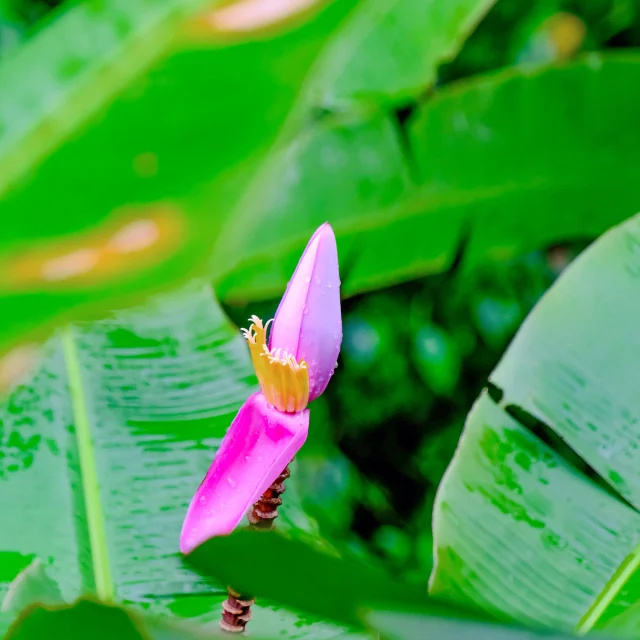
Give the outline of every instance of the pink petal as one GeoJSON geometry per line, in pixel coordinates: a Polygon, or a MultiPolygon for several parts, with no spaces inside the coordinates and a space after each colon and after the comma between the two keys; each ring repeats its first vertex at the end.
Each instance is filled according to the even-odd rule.
{"type": "Polygon", "coordinates": [[[342,324],[340,302],[340,286],[336,240],[331,226],[326,222],[312,236],[298,264],[277,310],[270,334],[270,348],[280,348],[295,356],[298,360],[305,359],[309,368],[310,400],[315,399],[324,391],[335,369],[342,339],[342,324]]]}
{"type": "Polygon", "coordinates": [[[247,399],[232,423],[204,479],[191,502],[183,526],[180,539],[180,550],[187,554],[204,541],[214,536],[230,534],[240,522],[248,510],[276,479],[304,443],[308,432],[309,414],[308,410],[293,414],[282,413],[270,405],[261,393],[255,393],[247,399]]]}

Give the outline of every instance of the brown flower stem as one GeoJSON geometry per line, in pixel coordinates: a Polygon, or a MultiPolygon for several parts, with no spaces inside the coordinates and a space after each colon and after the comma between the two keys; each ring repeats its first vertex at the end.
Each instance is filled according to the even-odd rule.
{"type": "MultiPolygon", "coordinates": [[[[267,530],[273,528],[275,519],[279,514],[277,509],[282,503],[281,495],[285,492],[284,481],[291,476],[288,464],[278,477],[253,506],[248,516],[251,527],[260,530],[267,530]]],[[[225,631],[231,633],[239,633],[244,632],[246,624],[251,618],[251,605],[255,603],[255,598],[242,595],[228,586],[228,599],[222,603],[223,612],[220,627],[225,631]]]]}
{"type": "Polygon", "coordinates": [[[246,599],[229,587],[228,588],[228,598],[222,603],[222,618],[219,623],[222,630],[231,633],[240,633],[244,631],[247,623],[251,618],[252,615],[250,607],[255,602],[255,598],[246,599]]]}
{"type": "Polygon", "coordinates": [[[248,517],[251,526],[257,529],[269,529],[273,527],[275,518],[279,515],[277,508],[282,504],[282,499],[280,496],[285,492],[284,481],[291,476],[288,464],[283,471],[262,496],[259,501],[255,503],[248,517]]]}

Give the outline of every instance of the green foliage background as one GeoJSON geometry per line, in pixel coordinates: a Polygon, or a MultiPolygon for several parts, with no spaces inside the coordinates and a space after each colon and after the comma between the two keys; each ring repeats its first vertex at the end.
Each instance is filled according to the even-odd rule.
{"type": "MultiPolygon", "coordinates": [[[[285,35],[274,52],[261,42],[229,49],[229,61],[250,74],[257,59],[283,86],[257,86],[258,108],[271,109],[254,150],[248,128],[245,142],[210,150],[198,136],[209,107],[196,90],[175,100],[189,117],[162,119],[162,127],[180,127],[178,145],[193,144],[193,169],[171,182],[117,182],[137,204],[172,189],[196,222],[195,240],[173,262],[90,289],[16,292],[3,280],[2,348],[33,334],[42,343],[62,320],[81,320],[45,344],[33,378],[23,379],[0,410],[0,502],[13,522],[0,533],[0,592],[7,604],[0,620],[4,630],[27,603],[72,601],[80,594],[131,605],[133,611],[189,619],[195,627],[167,629],[153,618],[143,624],[88,600],[56,618],[60,631],[103,618],[124,637],[195,637],[214,631],[225,580],[239,575],[217,559],[248,543],[212,541],[202,577],[177,557],[174,527],[234,412],[255,383],[236,329],[253,313],[269,318],[310,230],[328,217],[338,233],[344,294],[344,339],[337,373],[324,396],[314,403],[310,440],[299,454],[279,525],[283,531],[353,554],[354,590],[370,581],[382,591],[386,580],[355,563],[378,566],[396,581],[366,616],[345,593],[340,605],[305,583],[300,601],[254,579],[268,596],[251,625],[266,637],[360,637],[362,619],[391,638],[422,637],[435,617],[452,617],[454,627],[439,626],[440,633],[461,634],[467,618],[440,605],[432,610],[423,599],[433,564],[432,515],[436,491],[453,456],[470,409],[525,317],[571,261],[603,230],[640,210],[636,183],[638,130],[633,128],[639,83],[640,5],[634,0],[499,2],[479,2],[469,25],[426,52],[424,67],[408,65],[412,52],[393,39],[403,30],[372,12],[398,53],[395,65],[371,72],[362,61],[374,57],[378,41],[361,40],[352,76],[335,74],[347,55],[340,48],[308,85],[301,82],[325,36],[352,8],[343,1],[301,36],[285,35]],[[394,598],[395,585],[420,612],[395,620],[403,598],[394,598]],[[225,167],[226,153],[238,155],[211,185],[207,160],[225,167]],[[491,121],[502,136],[497,144],[481,127],[491,121]],[[55,529],[50,540],[28,522],[55,529]],[[294,51],[291,64],[282,64],[281,52],[294,51]],[[336,160],[329,170],[320,161],[324,156],[336,160]],[[78,496],[89,492],[96,500],[83,503],[78,496]],[[212,216],[210,202],[224,203],[212,216]],[[149,303],[145,293],[163,292],[149,303]],[[147,307],[121,310],[144,301],[147,307]]],[[[30,241],[103,223],[81,215],[92,194],[117,203],[108,175],[119,175],[118,146],[100,133],[54,153],[35,177],[48,187],[46,196],[22,182],[2,200],[7,256],[30,241]],[[102,151],[99,180],[64,173],[66,154],[102,151]],[[69,215],[46,206],[65,201],[71,188],[69,215]],[[40,223],[17,215],[43,206],[40,223]]],[[[57,15],[75,6],[35,0],[0,0],[0,64],[9,60],[57,15]]],[[[156,105],[166,99],[177,76],[192,90],[208,50],[196,48],[147,77],[156,105]]],[[[131,95],[107,114],[104,123],[134,118],[132,147],[156,136],[149,113],[131,95]]],[[[11,637],[35,637],[51,622],[41,610],[11,631],[11,637]]],[[[572,466],[603,487],[596,471],[558,439],[552,444],[572,466]]],[[[324,572],[325,561],[294,547],[286,573],[305,563],[324,572]]],[[[225,91],[242,90],[248,117],[251,92],[231,74],[216,79],[225,91]]],[[[474,637],[535,637],[490,627],[474,627],[474,637]]]]}

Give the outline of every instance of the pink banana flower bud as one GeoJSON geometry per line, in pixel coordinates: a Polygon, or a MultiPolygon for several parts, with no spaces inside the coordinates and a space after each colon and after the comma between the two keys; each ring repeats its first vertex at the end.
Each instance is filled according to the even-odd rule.
{"type": "Polygon", "coordinates": [[[309,400],[314,400],[325,390],[336,366],[342,339],[342,326],[339,289],[340,285],[336,242],[334,234],[329,224],[325,223],[314,233],[299,262],[275,315],[269,343],[271,350],[280,349],[307,363],[309,382],[309,400]]]}
{"type": "Polygon", "coordinates": [[[231,533],[252,506],[277,478],[306,440],[309,422],[308,402],[316,398],[324,391],[335,369],[342,339],[342,329],[337,248],[334,234],[329,224],[325,223],[312,236],[299,262],[277,310],[274,320],[264,324],[254,315],[249,329],[243,329],[261,389],[249,397],[234,419],[204,479],[194,495],[186,515],[180,538],[180,550],[188,554],[198,545],[212,537],[231,533]]]}

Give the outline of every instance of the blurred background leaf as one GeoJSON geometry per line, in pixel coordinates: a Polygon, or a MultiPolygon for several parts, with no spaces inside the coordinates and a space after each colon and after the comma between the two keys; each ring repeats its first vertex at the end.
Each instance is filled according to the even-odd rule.
{"type": "Polygon", "coordinates": [[[454,0],[446,3],[411,0],[371,0],[362,3],[339,30],[326,53],[321,59],[310,87],[310,101],[325,108],[344,108],[361,101],[383,104],[400,105],[420,97],[435,81],[438,67],[455,56],[465,39],[488,10],[495,4],[495,0],[454,0]]]}
{"type": "Polygon", "coordinates": [[[148,290],[166,289],[203,269],[215,238],[242,186],[289,117],[311,64],[333,30],[350,7],[347,1],[332,3],[295,28],[288,24],[267,32],[234,34],[227,12],[201,0],[177,0],[160,3],[137,0],[133,2],[81,3],[49,15],[36,34],[0,61],[0,84],[13,88],[0,99],[0,156],[2,233],[0,292],[13,313],[2,314],[1,341],[6,343],[57,318],[58,322],[78,307],[93,315],[140,300],[148,290]]]}
{"type": "Polygon", "coordinates": [[[599,57],[530,77],[529,71],[509,72],[438,90],[432,100],[415,95],[391,108],[384,101],[398,91],[371,89],[374,99],[337,108],[317,87],[370,83],[379,78],[393,78],[406,90],[416,82],[379,68],[398,60],[399,41],[407,45],[405,71],[431,86],[438,63],[450,58],[491,3],[462,1],[445,5],[412,1],[333,3],[300,27],[229,45],[213,26],[223,9],[198,14],[191,4],[176,0],[176,8],[108,5],[103,14],[85,4],[65,12],[3,62],[6,83],[22,87],[4,103],[6,166],[23,176],[2,201],[6,248],[2,259],[5,296],[14,310],[2,335],[8,341],[55,318],[65,320],[76,306],[92,314],[139,299],[144,291],[167,287],[208,265],[219,295],[226,303],[267,298],[281,293],[302,246],[314,228],[328,217],[335,225],[346,265],[344,292],[351,294],[449,269],[461,244],[469,241],[467,263],[507,256],[562,240],[591,237],[634,212],[635,131],[634,109],[637,66],[635,55],[599,57]],[[156,59],[147,45],[137,67],[127,64],[127,77],[117,73],[117,55],[127,55],[136,38],[154,41],[156,59]],[[61,39],[67,43],[36,76],[31,63],[61,39]],[[58,78],[56,69],[67,60],[84,60],[69,78],[58,78]],[[542,114],[525,128],[508,117],[509,112],[542,114]],[[111,82],[102,82],[101,60],[109,59],[111,82]],[[17,108],[35,91],[40,91],[29,112],[17,108]],[[148,30],[126,30],[122,25],[148,20],[148,30]],[[421,38],[399,37],[412,24],[421,38]],[[41,122],[55,114],[57,124],[42,129],[41,122]],[[243,91],[260,96],[261,103],[243,98],[243,91]],[[66,213],[41,219],[45,210],[66,213]],[[379,52],[373,57],[370,42],[379,43],[379,52]]]}
{"type": "MultiPolygon", "coordinates": [[[[6,221],[0,256],[3,276],[0,287],[14,310],[1,334],[5,343],[56,318],[59,323],[76,307],[92,314],[139,299],[144,290],[164,288],[201,269],[225,220],[239,218],[234,209],[242,209],[248,184],[265,181],[251,176],[271,163],[269,148],[281,132],[288,140],[320,105],[316,100],[309,106],[304,84],[331,87],[339,76],[346,84],[339,92],[352,95],[384,76],[395,84],[382,92],[414,91],[416,83],[431,84],[439,61],[450,57],[492,1],[462,0],[443,12],[439,4],[413,0],[332,2],[301,25],[281,27],[265,37],[263,24],[254,25],[249,15],[225,6],[217,10],[202,0],[176,0],[158,5],[140,0],[133,3],[79,4],[46,19],[49,24],[0,64],[0,83],[15,88],[0,104],[0,192],[4,192],[1,214],[6,221]],[[406,43],[403,27],[412,25],[416,31],[401,61],[409,76],[380,74],[380,65],[395,58],[399,43],[406,43]],[[313,61],[320,55],[322,72],[314,72],[313,61]],[[46,211],[64,211],[64,215],[46,215],[46,211]],[[370,59],[374,42],[378,59],[370,59]],[[241,15],[248,24],[235,24],[241,15]]],[[[233,223],[233,232],[243,236],[247,230],[233,223]]],[[[371,144],[374,152],[378,133],[374,128],[371,144]]]]}
{"type": "Polygon", "coordinates": [[[569,65],[536,70],[518,69],[471,79],[441,89],[402,123],[389,113],[327,117],[301,134],[266,171],[270,174],[247,195],[247,208],[225,228],[215,254],[220,264],[215,279],[216,289],[223,302],[234,303],[274,296],[282,291],[308,236],[328,217],[336,229],[343,266],[343,292],[348,295],[448,270],[463,246],[465,266],[473,266],[491,259],[505,259],[561,241],[592,238],[635,212],[640,195],[633,177],[640,162],[637,147],[640,133],[635,117],[640,77],[640,55],[628,54],[593,54],[569,65]]]}

